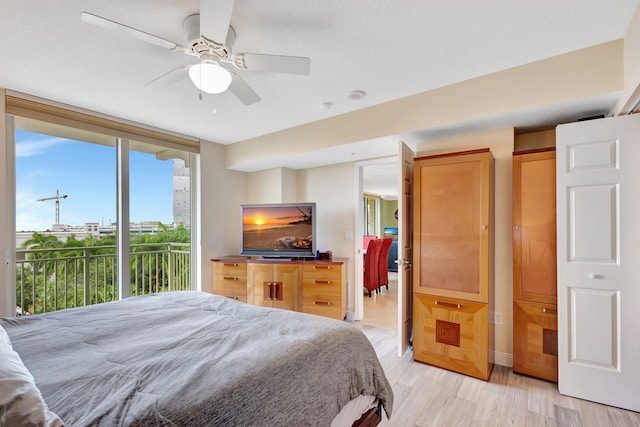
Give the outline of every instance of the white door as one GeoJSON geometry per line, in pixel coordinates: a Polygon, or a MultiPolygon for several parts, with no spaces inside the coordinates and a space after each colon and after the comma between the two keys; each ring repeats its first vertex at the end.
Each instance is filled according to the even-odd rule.
{"type": "Polygon", "coordinates": [[[640,409],[640,272],[640,115],[630,115],[562,125],[557,128],[558,317],[559,393],[636,411],[640,409]]]}
{"type": "Polygon", "coordinates": [[[413,244],[412,240],[413,230],[413,168],[415,153],[404,142],[399,141],[399,181],[398,186],[400,193],[398,201],[398,306],[398,355],[402,356],[409,346],[412,322],[412,270],[411,261],[413,257],[413,244]]]}

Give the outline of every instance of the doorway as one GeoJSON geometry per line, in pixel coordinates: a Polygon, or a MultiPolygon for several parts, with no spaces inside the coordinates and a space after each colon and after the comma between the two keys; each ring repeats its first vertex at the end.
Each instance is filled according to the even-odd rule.
{"type": "Polygon", "coordinates": [[[361,171],[361,191],[359,191],[361,224],[358,228],[358,254],[364,265],[364,254],[367,240],[373,236],[378,238],[387,237],[393,239],[389,255],[379,262],[385,263],[387,267],[388,285],[382,286],[379,292],[371,292],[371,298],[366,290],[357,298],[362,298],[362,320],[370,324],[397,329],[398,321],[398,291],[397,258],[397,245],[398,221],[397,217],[398,201],[398,159],[394,157],[368,162],[363,162],[359,167],[361,171]]]}

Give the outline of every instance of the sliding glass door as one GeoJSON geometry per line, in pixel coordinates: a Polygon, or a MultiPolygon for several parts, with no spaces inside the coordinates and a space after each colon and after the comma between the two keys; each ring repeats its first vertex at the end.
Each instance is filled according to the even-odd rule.
{"type": "Polygon", "coordinates": [[[128,296],[175,290],[196,289],[191,279],[191,203],[189,153],[152,144],[121,139],[107,135],[31,119],[15,118],[16,225],[15,302],[17,315],[26,315],[116,300],[128,296]]]}

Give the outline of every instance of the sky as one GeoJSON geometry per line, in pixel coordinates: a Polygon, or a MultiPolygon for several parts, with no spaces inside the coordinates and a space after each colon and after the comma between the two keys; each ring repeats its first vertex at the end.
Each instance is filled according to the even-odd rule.
{"type": "MultiPolygon", "coordinates": [[[[67,195],[67,199],[60,199],[60,223],[68,225],[82,225],[86,222],[96,222],[106,225],[116,222],[116,148],[112,147],[21,131],[16,131],[16,231],[41,231],[49,229],[55,222],[55,200],[37,201],[42,198],[55,197],[58,189],[60,196],[67,195]]],[[[167,224],[173,222],[173,160],[160,161],[150,154],[131,151],[130,156],[130,222],[157,221],[167,224]]]]}

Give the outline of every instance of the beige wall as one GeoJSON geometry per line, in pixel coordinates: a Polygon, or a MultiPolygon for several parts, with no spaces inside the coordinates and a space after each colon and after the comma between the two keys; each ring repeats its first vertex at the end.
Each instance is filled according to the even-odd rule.
{"type": "Polygon", "coordinates": [[[636,103],[640,102],[640,8],[638,8],[628,28],[624,38],[623,59],[624,85],[623,93],[612,112],[615,115],[628,113],[636,103]]]}
{"type": "Polygon", "coordinates": [[[248,203],[271,203],[292,202],[296,201],[296,174],[294,170],[286,168],[274,168],[266,170],[249,173],[247,183],[247,197],[248,203]]]}
{"type": "Polygon", "coordinates": [[[623,42],[621,39],[472,79],[381,104],[247,140],[227,146],[225,165],[237,169],[249,168],[257,162],[340,145],[425,129],[453,126],[459,123],[470,122],[530,109],[536,109],[601,95],[617,93],[623,89],[623,42]]]}
{"type": "Polygon", "coordinates": [[[297,200],[302,201],[317,202],[317,248],[321,251],[331,250],[334,258],[349,258],[348,267],[348,311],[354,311],[354,302],[355,288],[353,255],[355,251],[353,237],[355,233],[354,227],[355,213],[355,167],[353,163],[345,163],[336,165],[306,169],[297,171],[297,200]]]}
{"type": "Polygon", "coordinates": [[[555,147],[555,129],[551,129],[552,130],[534,132],[516,135],[514,145],[514,151],[523,151],[544,148],[555,147]]]}
{"type": "Polygon", "coordinates": [[[220,145],[203,141],[201,145],[200,165],[201,219],[200,227],[202,260],[201,269],[201,290],[211,293],[213,289],[212,276],[213,272],[211,258],[229,255],[238,255],[240,250],[239,246],[240,236],[240,204],[246,203],[248,174],[229,170],[224,167],[224,147],[220,145]]]}
{"type": "Polygon", "coordinates": [[[443,140],[431,141],[419,144],[417,148],[417,156],[427,155],[483,148],[490,148],[491,152],[495,159],[495,238],[494,281],[494,311],[503,314],[504,321],[502,325],[495,325],[495,333],[494,350],[497,364],[511,365],[513,347],[512,334],[512,223],[511,215],[512,209],[511,195],[512,191],[512,155],[514,147],[514,128],[500,130],[487,132],[443,140]]]}

